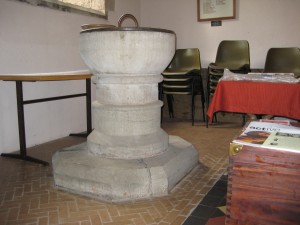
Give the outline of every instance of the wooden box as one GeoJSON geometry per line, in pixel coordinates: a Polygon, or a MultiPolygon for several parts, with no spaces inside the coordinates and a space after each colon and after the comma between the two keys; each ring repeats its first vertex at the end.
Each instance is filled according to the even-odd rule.
{"type": "Polygon", "coordinates": [[[243,224],[252,225],[256,224],[265,225],[280,225],[289,224],[293,225],[300,224],[300,153],[286,151],[239,145],[235,143],[230,143],[230,156],[228,176],[227,207],[226,220],[226,224],[231,225],[237,224],[241,225],[243,224]]]}

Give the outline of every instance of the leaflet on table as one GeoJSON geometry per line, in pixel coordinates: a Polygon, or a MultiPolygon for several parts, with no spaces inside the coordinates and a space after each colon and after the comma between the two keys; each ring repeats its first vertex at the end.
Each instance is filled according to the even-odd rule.
{"type": "Polygon", "coordinates": [[[298,152],[300,153],[300,127],[291,126],[291,125],[282,124],[282,121],[277,121],[281,123],[271,122],[266,122],[252,121],[242,133],[242,134],[237,137],[233,142],[239,144],[260,147],[289,151],[298,152]]]}

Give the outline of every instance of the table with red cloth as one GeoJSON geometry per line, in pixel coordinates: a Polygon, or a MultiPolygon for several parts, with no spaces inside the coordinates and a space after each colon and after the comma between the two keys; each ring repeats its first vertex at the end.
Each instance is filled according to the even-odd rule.
{"type": "Polygon", "coordinates": [[[218,84],[207,112],[211,124],[214,113],[219,111],[240,113],[269,115],[280,116],[300,120],[300,83],[280,83],[264,82],[242,81],[220,81],[218,84]]]}

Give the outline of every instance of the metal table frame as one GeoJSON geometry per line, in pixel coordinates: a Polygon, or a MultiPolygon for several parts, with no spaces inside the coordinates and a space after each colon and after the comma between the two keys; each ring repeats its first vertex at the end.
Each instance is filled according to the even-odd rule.
{"type": "Polygon", "coordinates": [[[0,80],[9,81],[16,81],[17,114],[18,113],[19,140],[20,150],[20,154],[8,153],[2,153],[1,156],[4,157],[9,157],[37,163],[44,165],[49,165],[49,163],[47,162],[27,155],[26,140],[25,126],[24,113],[24,105],[57,100],[86,96],[86,109],[87,129],[87,133],[71,134],[69,136],[80,136],[85,137],[92,132],[91,106],[91,74],[87,73],[86,74],[66,75],[50,75],[44,76],[12,75],[0,75],[0,80]],[[46,98],[28,100],[24,101],[23,98],[23,82],[34,81],[51,81],[74,80],[83,80],[84,78],[86,81],[86,92],[77,94],[46,98]]]}

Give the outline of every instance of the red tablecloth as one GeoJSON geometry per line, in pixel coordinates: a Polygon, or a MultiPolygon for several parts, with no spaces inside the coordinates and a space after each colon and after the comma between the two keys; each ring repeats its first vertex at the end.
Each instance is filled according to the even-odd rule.
{"type": "Polygon", "coordinates": [[[212,118],[214,113],[219,111],[254,114],[266,114],[291,118],[300,120],[300,84],[277,83],[265,82],[235,81],[221,81],[219,82],[208,109],[207,113],[212,123],[212,118]]]}

